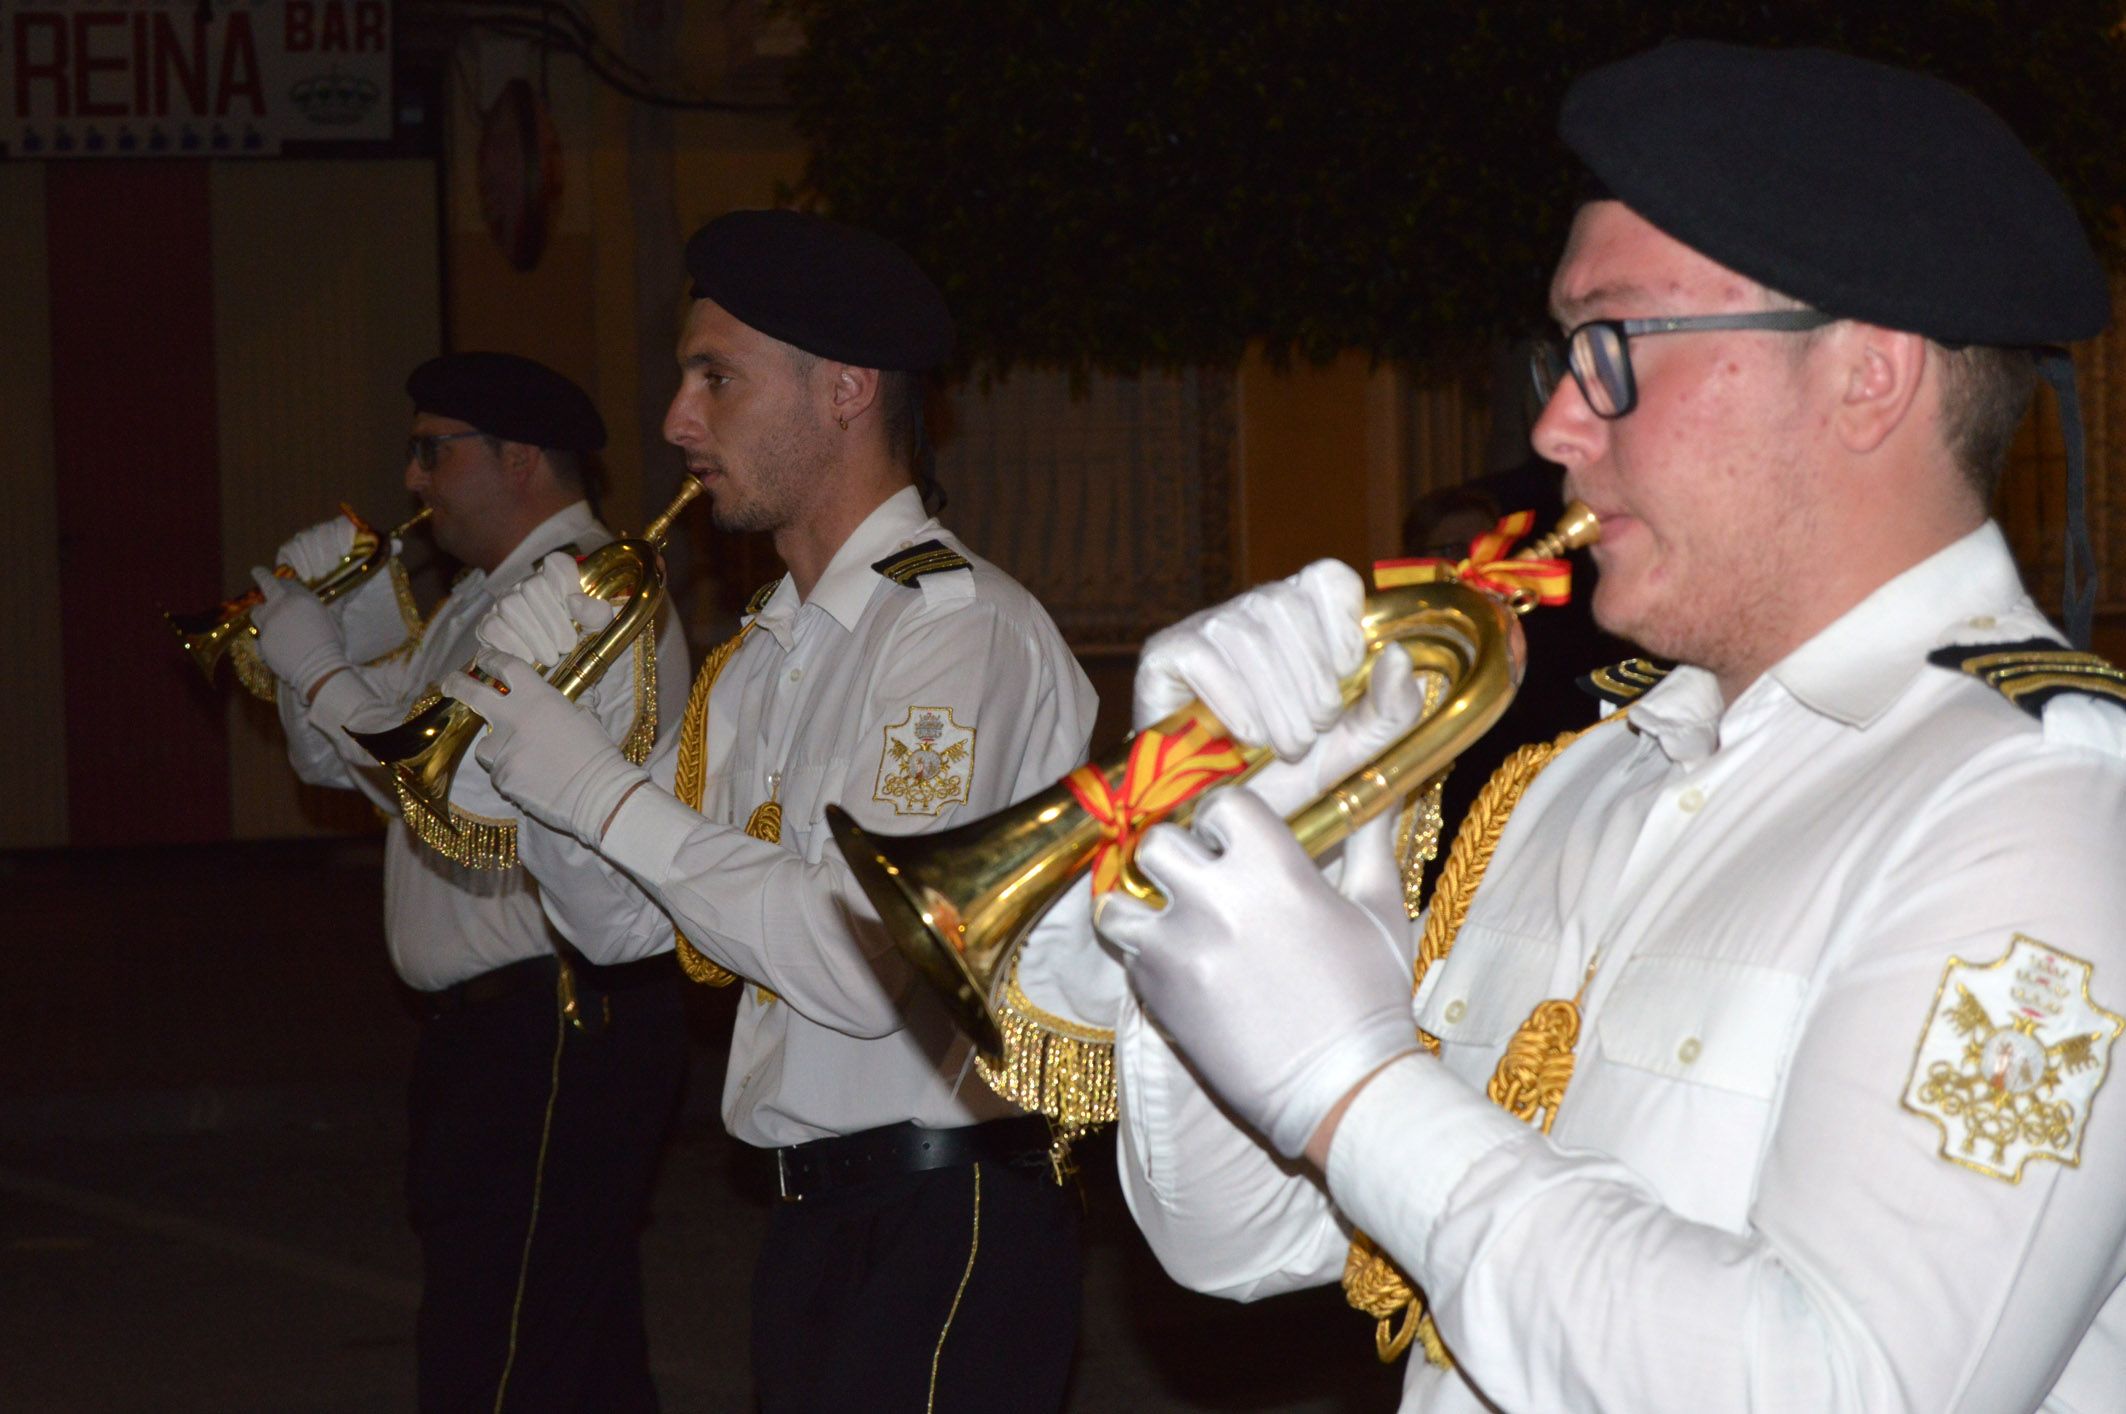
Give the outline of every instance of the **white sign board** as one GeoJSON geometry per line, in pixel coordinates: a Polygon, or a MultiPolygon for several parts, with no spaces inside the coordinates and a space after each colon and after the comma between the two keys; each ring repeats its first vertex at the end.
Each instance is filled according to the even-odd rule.
{"type": "Polygon", "coordinates": [[[287,142],[388,140],[392,135],[390,0],[0,0],[0,144],[14,158],[162,157],[230,158],[273,155],[287,142]]]}

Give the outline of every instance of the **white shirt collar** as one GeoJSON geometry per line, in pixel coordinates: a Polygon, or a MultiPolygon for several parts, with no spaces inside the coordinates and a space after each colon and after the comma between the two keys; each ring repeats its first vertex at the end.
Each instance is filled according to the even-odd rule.
{"type": "MultiPolygon", "coordinates": [[[[2030,607],[2005,539],[1996,523],[1988,522],[1885,583],[1822,631],[1781,660],[1742,696],[1745,702],[1772,684],[1815,713],[1863,729],[1887,710],[1926,666],[1926,652],[1952,639],[1985,635],[1998,615],[2030,607]]],[[[1682,666],[1630,707],[1631,725],[1654,739],[1669,758],[1685,765],[1705,758],[1716,748],[1725,707],[1714,675],[1698,667],[1682,666]]]]}
{"type": "Polygon", "coordinates": [[[526,576],[538,562],[551,552],[571,546],[602,527],[586,501],[578,500],[554,514],[528,532],[484,581],[489,594],[500,594],[526,576]]]}
{"type": "Polygon", "coordinates": [[[1974,619],[1987,622],[2027,599],[2000,527],[1990,521],[1884,584],[1857,605],[1770,670],[1769,675],[1799,701],[1821,714],[1863,728],[1880,716],[1926,666],[1926,653],[1943,643],[1945,632],[1974,619]]]}
{"type": "MultiPolygon", "coordinates": [[[[878,560],[927,537],[938,529],[937,521],[926,513],[916,487],[903,487],[875,508],[840,545],[804,603],[825,609],[845,630],[854,630],[881,577],[870,567],[878,560]]],[[[800,605],[793,579],[786,573],[754,620],[787,647],[800,605]]]]}

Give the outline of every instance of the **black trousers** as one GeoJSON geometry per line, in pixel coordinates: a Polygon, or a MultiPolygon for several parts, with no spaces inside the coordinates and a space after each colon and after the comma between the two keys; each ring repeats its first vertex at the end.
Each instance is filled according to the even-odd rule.
{"type": "Polygon", "coordinates": [[[579,1006],[598,1026],[582,1030],[563,1019],[554,987],[539,985],[424,1021],[409,1089],[411,1144],[407,1181],[410,1216],[423,1250],[423,1295],[416,1328],[420,1407],[424,1411],[646,1411],[658,1408],[647,1367],[639,1247],[654,1171],[683,1077],[686,1045],[678,969],[668,982],[607,993],[579,979],[579,1006]]]}
{"type": "Polygon", "coordinates": [[[1082,1286],[1079,1190],[1055,1184],[1051,1171],[985,1163],[887,1178],[777,1206],[753,1280],[752,1353],[757,1401],[764,1414],[815,1414],[832,1411],[1028,1414],[1062,1407],[1078,1335],[1082,1286]]]}

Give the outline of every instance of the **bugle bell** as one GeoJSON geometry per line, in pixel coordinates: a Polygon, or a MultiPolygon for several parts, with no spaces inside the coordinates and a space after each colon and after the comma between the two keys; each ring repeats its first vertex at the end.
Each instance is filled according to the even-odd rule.
{"type": "MultiPolygon", "coordinates": [[[[651,624],[664,597],[666,578],[660,550],[677,515],[704,489],[699,479],[686,474],[674,499],[639,537],[617,538],[579,561],[579,583],[582,593],[618,605],[614,620],[595,634],[587,635],[544,677],[572,701],[593,685],[651,624]]],[[[486,722],[478,713],[458,700],[442,697],[397,726],[377,732],[347,731],[353,740],[390,771],[402,806],[422,813],[433,826],[447,834],[455,831],[449,808],[450,785],[461,758],[486,722]]],[[[465,670],[488,681],[485,675],[469,664],[465,670]]]]}
{"type": "MultiPolygon", "coordinates": [[[[1100,791],[1119,797],[1135,751],[1132,746],[997,814],[944,831],[907,836],[873,837],[836,805],[825,812],[834,839],[896,945],[943,999],[954,1021],[994,1060],[1004,1044],[994,1001],[1007,982],[1017,950],[1047,909],[1108,850],[1118,852],[1117,884],[1139,897],[1162,901],[1133,865],[1134,833],[1159,818],[1186,821],[1192,802],[1137,818],[1120,831],[1085,804],[1084,772],[1097,772],[1100,791]]],[[[1379,651],[1391,642],[1405,646],[1417,675],[1436,674],[1442,685],[1437,702],[1423,720],[1365,765],[1287,819],[1308,855],[1318,857],[1441,771],[1495,722],[1514,696],[1508,637],[1513,614],[1529,606],[1462,583],[1445,580],[1378,591],[1364,601],[1365,661],[1340,685],[1347,709],[1363,695],[1379,651]]],[[[1243,781],[1273,759],[1268,747],[1235,748],[1210,710],[1196,701],[1139,735],[1216,742],[1234,753],[1240,765],[1219,779],[1243,781]]],[[[1573,502],[1555,530],[1520,553],[1542,559],[1594,542],[1600,532],[1594,513],[1573,502]]]]}
{"type": "MultiPolygon", "coordinates": [[[[263,591],[254,588],[215,607],[193,612],[163,614],[182,646],[211,684],[218,666],[232,643],[241,636],[257,636],[251,613],[264,601],[263,591]]],[[[382,536],[344,503],[340,509],[355,526],[354,542],[336,565],[305,585],[321,602],[330,603],[359,587],[391,558],[393,544],[429,518],[433,511],[425,506],[382,536]]],[[[280,578],[295,578],[294,571],[279,565],[275,572],[280,578]]]]}

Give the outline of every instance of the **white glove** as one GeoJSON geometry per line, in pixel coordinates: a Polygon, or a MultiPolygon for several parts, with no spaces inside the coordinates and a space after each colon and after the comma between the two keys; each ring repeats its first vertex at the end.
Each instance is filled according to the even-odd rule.
{"type": "Polygon", "coordinates": [[[1324,880],[1268,805],[1245,792],[1227,789],[1208,795],[1187,831],[1163,824],[1146,833],[1136,860],[1170,900],[1157,910],[1117,890],[1102,896],[1095,918],[1101,934],[1129,955],[1130,980],[1152,1015],[1220,1097],[1285,1156],[1298,1157],[1329,1111],[1382,1063],[1416,1046],[1410,974],[1397,939],[1366,909],[1342,897],[1324,880]]]}
{"type": "Polygon", "coordinates": [[[275,563],[293,569],[300,580],[314,580],[334,569],[351,550],[354,542],[356,528],[350,514],[344,514],[299,531],[276,551],[275,563]]]}
{"type": "Polygon", "coordinates": [[[595,847],[624,795],[649,777],[646,771],[626,760],[595,717],[545,682],[527,661],[485,649],[476,658],[476,665],[506,686],[506,694],[462,671],[449,673],[438,686],[445,695],[466,703],[489,724],[475,743],[474,754],[499,793],[535,819],[595,847]]]}
{"type": "Polygon", "coordinates": [[[331,672],[351,666],[337,621],[311,591],[298,582],[280,579],[265,567],[254,567],[250,573],[266,600],[252,610],[252,622],[258,633],[258,651],[268,669],[307,703],[321,680],[331,672]]]}
{"type": "Polygon", "coordinates": [[[612,604],[582,593],[577,561],[565,552],[557,551],[544,557],[535,572],[504,593],[476,628],[476,636],[483,647],[550,668],[572,651],[583,635],[606,627],[618,612],[612,604]]]}
{"type": "Polygon", "coordinates": [[[1342,711],[1339,681],[1357,667],[1365,648],[1360,624],[1364,585],[1355,571],[1337,561],[1323,559],[1285,580],[1259,587],[1162,630],[1146,642],[1137,671],[1132,724],[1139,731],[1200,697],[1234,737],[1247,744],[1269,744],[1283,760],[1297,760],[1342,711]]]}

